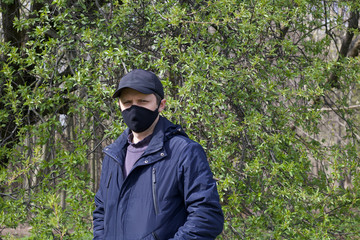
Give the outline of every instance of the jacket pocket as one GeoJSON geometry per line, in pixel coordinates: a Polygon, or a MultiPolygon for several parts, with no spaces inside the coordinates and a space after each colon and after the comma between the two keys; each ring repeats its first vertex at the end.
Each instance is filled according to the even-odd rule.
{"type": "Polygon", "coordinates": [[[110,173],[110,175],[106,183],[106,191],[105,206],[107,205],[109,190],[109,188],[112,176],[112,173],[110,173]]]}
{"type": "Polygon", "coordinates": [[[156,233],[154,232],[152,232],[152,235],[155,240],[160,240],[156,233]]]}
{"type": "Polygon", "coordinates": [[[156,169],[154,166],[152,169],[152,189],[153,203],[156,216],[159,212],[157,196],[157,192],[156,187],[157,189],[156,174],[156,169]]]}
{"type": "Polygon", "coordinates": [[[141,238],[141,240],[160,240],[160,239],[156,233],[154,232],[153,232],[149,234],[144,237],[141,238]]]}
{"type": "Polygon", "coordinates": [[[112,176],[112,173],[110,173],[109,179],[108,179],[106,188],[108,189],[109,187],[112,176]]]}

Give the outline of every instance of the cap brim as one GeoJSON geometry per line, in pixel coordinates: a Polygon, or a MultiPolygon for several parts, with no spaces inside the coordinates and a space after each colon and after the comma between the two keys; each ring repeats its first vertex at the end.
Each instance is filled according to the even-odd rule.
{"type": "Polygon", "coordinates": [[[152,94],[156,92],[152,90],[151,89],[139,87],[134,87],[124,86],[122,87],[115,91],[115,92],[112,97],[113,98],[119,98],[121,94],[121,91],[126,88],[130,88],[135,90],[144,94],[152,94]]]}

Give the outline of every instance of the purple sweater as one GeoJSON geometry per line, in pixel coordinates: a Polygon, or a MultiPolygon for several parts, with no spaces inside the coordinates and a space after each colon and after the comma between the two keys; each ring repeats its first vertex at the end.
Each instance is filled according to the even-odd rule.
{"type": "Polygon", "coordinates": [[[132,132],[128,137],[128,142],[129,144],[127,148],[127,154],[126,152],[125,162],[123,170],[124,174],[124,178],[126,178],[127,177],[136,161],[140,158],[147,148],[149,144],[152,137],[152,135],[150,135],[145,138],[141,141],[137,143],[136,144],[132,143],[133,136],[132,132]]]}

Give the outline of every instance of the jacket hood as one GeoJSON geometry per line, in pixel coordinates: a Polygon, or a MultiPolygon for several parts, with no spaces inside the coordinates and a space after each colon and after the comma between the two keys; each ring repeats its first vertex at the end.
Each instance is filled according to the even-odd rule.
{"type": "MultiPolygon", "coordinates": [[[[170,139],[175,136],[179,136],[180,135],[188,138],[188,136],[185,132],[180,125],[174,124],[164,117],[160,116],[159,120],[157,124],[154,129],[153,136],[146,151],[147,152],[154,152],[159,150],[163,147],[164,143],[170,139]]],[[[109,145],[104,149],[104,153],[108,155],[117,161],[122,165],[120,161],[122,154],[125,154],[126,150],[128,136],[130,132],[129,127],[115,140],[115,142],[109,145]]]]}

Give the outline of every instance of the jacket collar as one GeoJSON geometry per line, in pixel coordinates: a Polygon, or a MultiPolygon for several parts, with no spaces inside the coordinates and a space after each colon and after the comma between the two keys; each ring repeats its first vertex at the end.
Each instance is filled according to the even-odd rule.
{"type": "MultiPolygon", "coordinates": [[[[154,130],[153,135],[148,147],[145,152],[143,156],[149,155],[156,152],[160,151],[164,147],[164,142],[176,135],[182,135],[188,137],[181,127],[179,125],[175,125],[168,120],[164,117],[160,116],[159,120],[154,130]]],[[[128,144],[127,140],[130,130],[126,129],[119,137],[115,142],[108,146],[104,149],[104,153],[108,155],[118,162],[119,164],[123,165],[123,161],[126,151],[126,147],[128,144]]]]}
{"type": "Polygon", "coordinates": [[[103,151],[105,154],[109,156],[122,165],[123,164],[122,161],[119,160],[123,158],[121,157],[126,155],[125,154],[124,149],[127,149],[124,147],[128,145],[127,141],[129,133],[129,129],[126,129],[113,143],[105,147],[103,151]]]}

